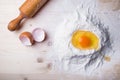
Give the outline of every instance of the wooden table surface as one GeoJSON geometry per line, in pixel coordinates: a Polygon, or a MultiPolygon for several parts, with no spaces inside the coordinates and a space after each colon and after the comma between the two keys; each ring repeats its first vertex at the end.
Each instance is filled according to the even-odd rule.
{"type": "MultiPolygon", "coordinates": [[[[21,25],[23,26],[20,30],[12,32],[10,32],[7,28],[8,22],[15,18],[19,15],[19,8],[21,5],[25,0],[0,0],[0,80],[43,80],[56,80],[60,79],[61,76],[56,74],[52,75],[53,74],[46,74],[44,73],[48,72],[47,68],[47,61],[44,59],[44,63],[39,63],[38,60],[42,57],[43,59],[47,53],[48,53],[52,46],[54,34],[55,30],[60,23],[64,20],[64,16],[66,16],[70,13],[74,11],[74,10],[79,4],[81,0],[50,0],[37,14],[37,15],[32,18],[28,19],[25,20],[21,25]],[[34,30],[36,28],[42,28],[46,31],[47,35],[47,37],[45,41],[41,43],[37,43],[32,46],[28,47],[22,45],[19,39],[19,36],[21,32],[27,31],[32,32],[33,28],[34,30]],[[45,74],[40,74],[43,73],[45,74]],[[48,76],[50,77],[45,77],[48,76]]],[[[116,12],[114,17],[109,17],[110,16],[115,14],[108,15],[108,18],[105,18],[106,21],[110,19],[111,19],[111,26],[113,26],[109,29],[114,31],[113,32],[112,36],[114,36],[116,45],[114,46],[119,46],[116,50],[117,55],[113,58],[112,62],[114,62],[118,61],[119,57],[115,57],[118,56],[120,55],[120,54],[117,54],[120,52],[118,49],[120,48],[120,41],[119,43],[120,38],[120,34],[118,34],[120,30],[120,16],[119,14],[117,17],[116,12]],[[112,23],[115,22],[116,20],[116,23],[112,23]]],[[[76,76],[70,77],[69,75],[65,76],[63,76],[67,78],[62,80],[70,80],[76,79],[74,80],[79,80],[76,76]]]]}

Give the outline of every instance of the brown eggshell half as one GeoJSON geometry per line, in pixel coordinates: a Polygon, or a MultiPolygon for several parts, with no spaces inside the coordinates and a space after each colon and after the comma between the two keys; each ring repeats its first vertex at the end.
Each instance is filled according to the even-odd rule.
{"type": "Polygon", "coordinates": [[[46,35],[44,30],[40,28],[36,28],[32,31],[32,35],[35,41],[37,42],[41,42],[45,40],[46,35]]]}
{"type": "Polygon", "coordinates": [[[20,34],[19,38],[23,45],[28,46],[29,46],[33,45],[34,41],[32,34],[29,32],[24,32],[20,34]]]}

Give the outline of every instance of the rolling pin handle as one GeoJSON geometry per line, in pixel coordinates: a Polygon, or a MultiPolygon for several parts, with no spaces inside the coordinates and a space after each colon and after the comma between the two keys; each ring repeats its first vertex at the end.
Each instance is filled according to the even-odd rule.
{"type": "Polygon", "coordinates": [[[15,31],[18,27],[19,29],[19,25],[23,18],[24,18],[23,14],[20,14],[17,18],[13,20],[8,24],[8,29],[11,31],[15,31]]]}

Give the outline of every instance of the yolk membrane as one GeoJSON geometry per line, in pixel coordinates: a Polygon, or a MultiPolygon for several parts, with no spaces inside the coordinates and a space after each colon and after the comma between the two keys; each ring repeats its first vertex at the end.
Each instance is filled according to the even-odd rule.
{"type": "Polygon", "coordinates": [[[79,40],[79,42],[81,46],[81,47],[86,48],[87,48],[91,45],[91,41],[89,37],[85,36],[81,36],[79,40]]]}

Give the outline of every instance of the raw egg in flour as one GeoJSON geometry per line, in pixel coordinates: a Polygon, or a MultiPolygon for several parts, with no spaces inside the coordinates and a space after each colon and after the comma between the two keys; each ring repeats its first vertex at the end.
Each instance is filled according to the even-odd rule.
{"type": "MultiPolygon", "coordinates": [[[[111,42],[109,39],[110,36],[109,35],[108,29],[101,20],[97,14],[92,14],[92,12],[88,12],[88,9],[84,8],[80,6],[73,14],[67,17],[65,21],[61,24],[60,25],[60,26],[56,28],[56,32],[54,38],[53,45],[53,49],[50,55],[50,57],[52,52],[53,56],[51,58],[55,67],[55,68],[73,73],[77,73],[77,72],[81,74],[85,71],[87,70],[88,75],[91,71],[95,70],[99,65],[103,63],[103,59],[104,60],[110,61],[110,59],[103,56],[107,56],[107,53],[105,52],[112,50],[111,42]]],[[[86,72],[85,73],[86,75],[86,72]]]]}
{"type": "Polygon", "coordinates": [[[96,51],[98,49],[99,41],[98,37],[93,33],[89,31],[78,30],[74,32],[72,36],[71,42],[74,47],[82,50],[84,49],[85,50],[95,49],[96,51]]]}

